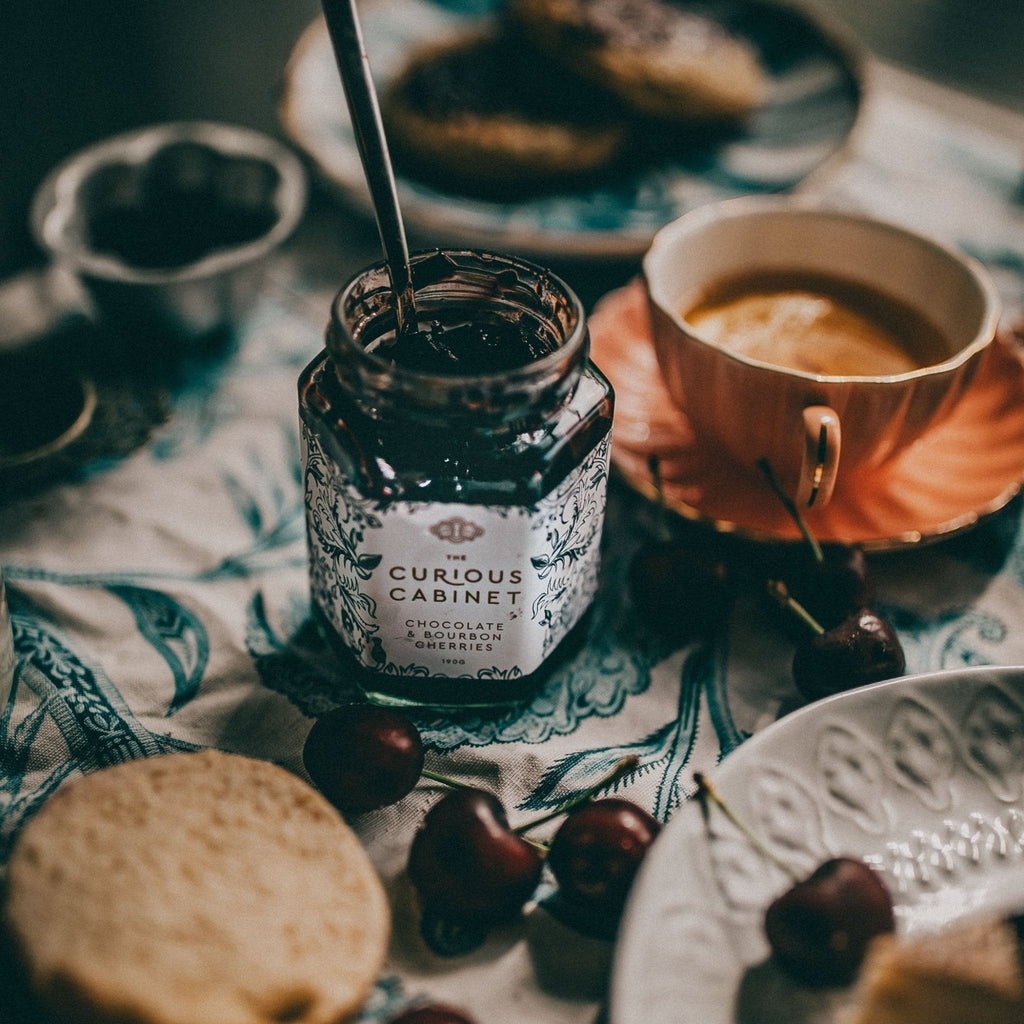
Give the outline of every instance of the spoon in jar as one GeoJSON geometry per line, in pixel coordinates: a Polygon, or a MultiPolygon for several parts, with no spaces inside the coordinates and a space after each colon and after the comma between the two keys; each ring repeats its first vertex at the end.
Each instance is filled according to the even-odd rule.
{"type": "Polygon", "coordinates": [[[365,176],[370,192],[396,306],[399,333],[415,330],[417,324],[411,267],[406,237],[391,160],[358,16],[355,0],[321,0],[334,53],[341,77],[365,176]]]}

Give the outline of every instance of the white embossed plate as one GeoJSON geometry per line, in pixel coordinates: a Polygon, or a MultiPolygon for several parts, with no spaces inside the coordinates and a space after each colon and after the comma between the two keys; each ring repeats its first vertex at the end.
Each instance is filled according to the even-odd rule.
{"type": "MultiPolygon", "coordinates": [[[[738,816],[789,864],[809,870],[829,855],[860,855],[881,871],[895,897],[899,930],[909,932],[932,928],[971,912],[1024,906],[1024,667],[979,667],[903,678],[860,689],[804,707],[752,737],[708,775],[738,816]]],[[[679,810],[651,849],[634,887],[616,947],[610,1008],[610,1024],[835,1024],[848,994],[841,990],[813,992],[788,981],[770,962],[761,924],[767,903],[790,884],[713,806],[707,825],[693,799],[679,810]]]]}
{"type": "MultiPolygon", "coordinates": [[[[421,233],[423,244],[459,243],[537,256],[633,258],[643,253],[657,229],[697,204],[754,192],[780,192],[790,189],[842,152],[861,108],[860,59],[854,47],[794,4],[756,0],[708,0],[700,6],[755,46],[768,78],[768,101],[740,132],[697,140],[661,163],[645,165],[615,184],[512,202],[492,202],[444,192],[399,174],[397,186],[407,228],[421,233]]],[[[333,53],[323,20],[315,20],[297,42],[286,70],[280,118],[288,135],[311,159],[325,180],[366,212],[372,209],[333,53]]],[[[449,35],[471,23],[492,17],[502,0],[391,0],[361,4],[361,21],[368,59],[379,91],[383,91],[417,45],[449,35]]]]}

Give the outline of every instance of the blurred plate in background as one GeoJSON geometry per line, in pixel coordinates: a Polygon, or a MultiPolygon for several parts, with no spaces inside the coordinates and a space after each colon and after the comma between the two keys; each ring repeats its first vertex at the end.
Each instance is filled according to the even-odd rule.
{"type": "MultiPolygon", "coordinates": [[[[698,204],[744,194],[788,191],[842,152],[859,113],[862,95],[856,49],[794,7],[754,0],[714,0],[700,8],[722,19],[733,33],[753,43],[768,78],[768,101],[746,124],[732,132],[706,133],[663,161],[638,167],[636,173],[591,189],[500,203],[450,194],[403,176],[397,182],[409,234],[420,233],[424,244],[467,244],[536,256],[630,258],[642,255],[657,229],[698,204]]],[[[369,213],[370,202],[340,80],[325,23],[319,18],[300,37],[288,65],[280,114],[285,129],[292,141],[310,157],[320,174],[346,198],[369,213]]],[[[392,0],[367,4],[362,12],[363,38],[379,92],[383,92],[416,47],[493,17],[501,0],[477,0],[472,4],[450,0],[392,0]]]]}

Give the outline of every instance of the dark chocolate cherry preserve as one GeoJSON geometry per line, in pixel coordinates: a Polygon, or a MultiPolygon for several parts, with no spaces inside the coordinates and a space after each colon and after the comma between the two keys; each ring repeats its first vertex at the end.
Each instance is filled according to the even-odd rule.
{"type": "Polygon", "coordinates": [[[312,603],[320,626],[368,699],[383,703],[460,709],[498,707],[525,701],[572,648],[596,589],[607,482],[613,397],[609,383],[589,360],[587,326],[579,299],[558,277],[525,261],[476,251],[433,251],[412,257],[418,323],[399,331],[391,287],[384,263],[358,274],[334,299],[324,352],[302,373],[299,383],[305,497],[312,603]]]}

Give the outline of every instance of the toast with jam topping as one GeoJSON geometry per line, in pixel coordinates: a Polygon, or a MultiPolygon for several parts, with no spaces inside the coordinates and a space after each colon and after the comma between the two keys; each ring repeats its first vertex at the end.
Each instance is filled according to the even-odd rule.
{"type": "Polygon", "coordinates": [[[629,135],[627,117],[614,97],[594,87],[529,44],[519,32],[500,25],[473,30],[418,50],[382,96],[382,114],[397,167],[411,176],[449,190],[501,198],[576,187],[614,170],[629,135]]]}

